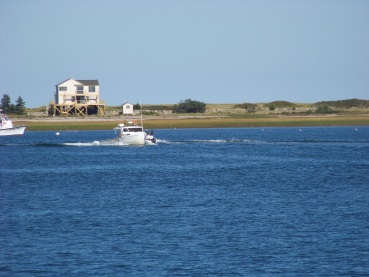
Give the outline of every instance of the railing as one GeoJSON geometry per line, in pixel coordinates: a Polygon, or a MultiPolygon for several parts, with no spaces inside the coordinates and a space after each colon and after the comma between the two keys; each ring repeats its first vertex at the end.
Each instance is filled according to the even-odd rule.
{"type": "Polygon", "coordinates": [[[60,106],[60,104],[65,105],[81,104],[94,105],[105,105],[105,101],[104,100],[100,100],[97,98],[82,99],[78,100],[69,98],[63,100],[58,103],[60,106]]]}

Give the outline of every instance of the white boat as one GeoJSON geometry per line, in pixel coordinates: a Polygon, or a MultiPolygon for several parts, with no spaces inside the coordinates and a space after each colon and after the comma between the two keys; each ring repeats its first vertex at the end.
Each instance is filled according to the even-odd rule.
{"type": "Polygon", "coordinates": [[[146,141],[147,134],[144,130],[142,126],[139,126],[133,123],[133,125],[118,124],[118,126],[114,128],[114,130],[118,130],[118,138],[119,144],[124,145],[144,145],[146,141]]]}
{"type": "Polygon", "coordinates": [[[147,133],[146,139],[147,143],[152,143],[150,144],[155,143],[156,143],[156,138],[154,137],[154,133],[152,129],[150,132],[146,131],[147,133]]]}
{"type": "Polygon", "coordinates": [[[0,121],[1,119],[0,128],[0,136],[6,136],[19,135],[23,135],[26,128],[26,126],[14,126],[13,122],[9,119],[7,115],[3,113],[1,109],[0,110],[0,121]]]}

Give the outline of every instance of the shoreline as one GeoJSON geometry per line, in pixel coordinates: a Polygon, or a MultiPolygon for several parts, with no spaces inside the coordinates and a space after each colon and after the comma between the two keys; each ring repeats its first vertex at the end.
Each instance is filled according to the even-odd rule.
{"type": "MultiPolygon", "coordinates": [[[[284,115],[279,114],[270,116],[261,116],[239,117],[223,115],[194,115],[148,116],[143,116],[144,129],[150,129],[194,128],[236,128],[259,127],[285,127],[340,126],[369,126],[369,114],[321,115],[284,115]]],[[[77,118],[73,117],[63,118],[59,117],[55,118],[45,117],[41,118],[17,118],[13,119],[14,125],[24,125],[27,127],[26,131],[71,130],[108,130],[112,129],[118,124],[128,120],[135,120],[140,125],[140,116],[135,116],[129,119],[117,116],[118,117],[89,117],[77,118]]]]}

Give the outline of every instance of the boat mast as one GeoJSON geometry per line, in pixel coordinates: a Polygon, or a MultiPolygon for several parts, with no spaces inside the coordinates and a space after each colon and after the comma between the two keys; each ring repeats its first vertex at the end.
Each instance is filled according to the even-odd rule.
{"type": "Polygon", "coordinates": [[[140,101],[141,115],[141,124],[143,131],[144,129],[142,115],[142,109],[141,96],[140,97],[140,101]]]}

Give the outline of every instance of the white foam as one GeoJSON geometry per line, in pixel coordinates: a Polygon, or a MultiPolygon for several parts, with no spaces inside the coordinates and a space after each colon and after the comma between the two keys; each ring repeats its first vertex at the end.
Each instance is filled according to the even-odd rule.
{"type": "Polygon", "coordinates": [[[75,143],[63,143],[63,145],[72,146],[93,146],[100,145],[95,143],[96,142],[87,142],[85,143],[79,142],[75,143]]]}

